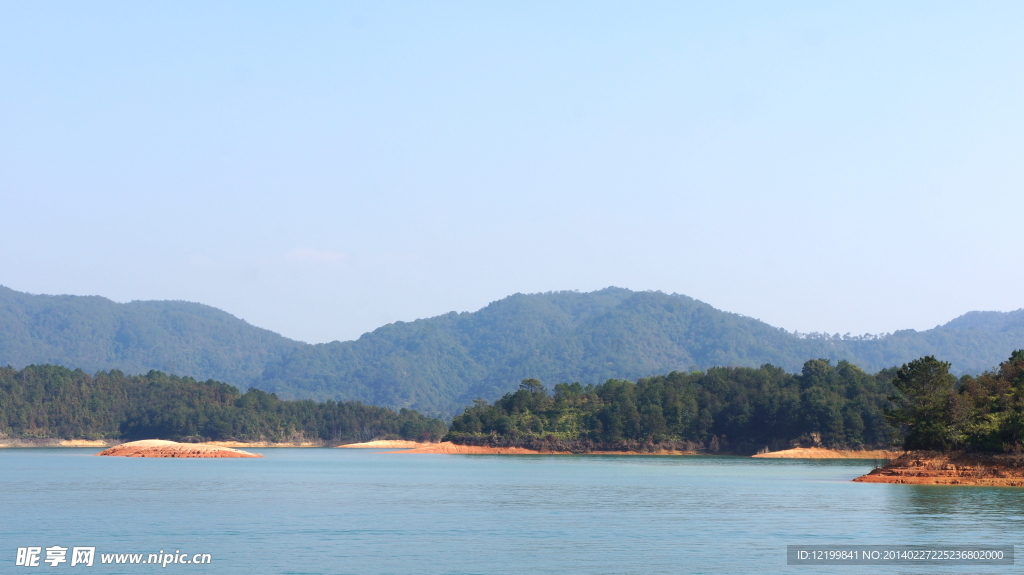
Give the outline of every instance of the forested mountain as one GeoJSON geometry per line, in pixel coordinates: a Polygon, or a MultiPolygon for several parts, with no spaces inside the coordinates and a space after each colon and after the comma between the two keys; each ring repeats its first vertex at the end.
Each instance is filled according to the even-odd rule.
{"type": "Polygon", "coordinates": [[[0,285],[0,366],[8,365],[19,368],[32,364],[60,364],[92,372],[114,368],[133,375],[155,370],[229,382],[244,388],[261,375],[265,367],[305,344],[288,339],[270,331],[253,326],[221,310],[201,304],[178,301],[136,301],[120,304],[99,296],[34,295],[18,292],[0,285]]]}
{"type": "Polygon", "coordinates": [[[1024,312],[972,312],[936,328],[921,332],[907,330],[877,338],[847,338],[836,336],[799,336],[746,316],[724,312],[686,296],[612,288],[589,293],[561,292],[509,296],[475,312],[451,313],[427,319],[389,324],[352,341],[307,345],[254,327],[215,308],[181,302],[135,302],[120,305],[98,297],[36,296],[0,289],[0,364],[58,363],[90,370],[117,369],[136,374],[156,369],[276,392],[282,397],[351,400],[399,408],[410,407],[432,415],[454,415],[477,397],[492,400],[515,388],[522,379],[535,377],[550,385],[563,382],[599,383],[611,379],[635,379],[661,373],[723,367],[775,365],[795,374],[808,358],[846,360],[872,373],[929,354],[950,360],[954,374],[977,373],[996,366],[1014,350],[1024,347],[1024,312]]]}
{"type": "Polygon", "coordinates": [[[447,429],[442,421],[425,417],[411,410],[403,409],[399,412],[355,402],[282,401],[272,394],[252,388],[242,395],[236,387],[211,380],[203,382],[152,371],[145,375],[127,376],[119,371],[99,372],[92,376],[82,371],[51,365],[33,365],[19,371],[0,367],[0,438],[125,439],[129,440],[154,438],[191,441],[224,440],[259,441],[302,441],[319,440],[327,442],[364,441],[379,437],[398,437],[416,440],[437,440],[447,429]]]}
{"type": "Polygon", "coordinates": [[[384,326],[353,341],[302,347],[278,364],[270,365],[255,386],[288,396],[349,397],[376,404],[417,407],[427,413],[450,413],[478,398],[492,400],[513,389],[521,379],[535,377],[549,385],[564,382],[598,383],[610,379],[632,379],[675,371],[705,370],[715,366],[758,366],[768,363],[796,373],[808,358],[846,360],[872,373],[928,354],[949,358],[957,373],[978,373],[999,364],[1011,351],[1024,346],[1024,314],[969,314],[947,325],[923,332],[905,330],[881,338],[800,337],[752,318],[721,311],[687,296],[609,288],[591,293],[563,292],[510,296],[472,313],[453,313],[433,318],[384,326]]]}

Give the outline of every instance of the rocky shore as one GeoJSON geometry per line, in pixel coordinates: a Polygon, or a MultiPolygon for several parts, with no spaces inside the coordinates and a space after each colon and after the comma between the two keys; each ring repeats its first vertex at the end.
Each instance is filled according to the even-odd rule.
{"type": "Polygon", "coordinates": [[[888,464],[853,480],[857,482],[875,483],[996,486],[1017,487],[1024,487],[1024,456],[1013,454],[988,454],[957,452],[916,451],[906,453],[888,464]]]}
{"type": "Polygon", "coordinates": [[[95,455],[104,456],[174,458],[258,458],[263,456],[223,446],[184,443],[162,440],[141,440],[121,444],[102,451],[95,455]]]}

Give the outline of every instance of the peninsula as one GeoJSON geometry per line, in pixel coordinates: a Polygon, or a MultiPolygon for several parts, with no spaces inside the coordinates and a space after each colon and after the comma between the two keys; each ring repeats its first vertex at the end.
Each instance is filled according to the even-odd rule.
{"type": "Polygon", "coordinates": [[[976,454],[961,452],[945,452],[920,451],[907,453],[886,465],[853,480],[857,482],[873,483],[1001,486],[1024,487],[1024,458],[1019,455],[997,454],[976,454]]]}
{"type": "Polygon", "coordinates": [[[901,432],[906,453],[884,466],[854,480],[864,483],[930,484],[998,486],[1024,486],[1024,403],[1024,350],[1017,350],[994,371],[987,371],[976,378],[968,376],[957,379],[949,373],[950,364],[929,356],[904,364],[897,372],[893,384],[896,390],[893,400],[894,408],[888,411],[887,417],[901,432]]]}

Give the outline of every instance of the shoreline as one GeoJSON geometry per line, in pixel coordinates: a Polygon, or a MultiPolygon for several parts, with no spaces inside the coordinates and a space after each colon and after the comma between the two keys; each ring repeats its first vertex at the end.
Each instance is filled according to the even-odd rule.
{"type": "Polygon", "coordinates": [[[787,459],[856,459],[893,460],[903,455],[904,451],[882,450],[839,450],[817,447],[810,448],[795,448],[771,452],[755,454],[752,458],[787,459]]]}
{"type": "Polygon", "coordinates": [[[261,441],[251,442],[229,441],[211,441],[194,444],[195,445],[204,445],[217,447],[240,448],[315,448],[328,447],[330,443],[322,441],[294,442],[273,442],[261,441]]]}
{"type": "Polygon", "coordinates": [[[336,448],[355,449],[411,449],[428,447],[437,444],[430,442],[420,442],[408,440],[375,440],[371,441],[337,445],[336,448]]]}
{"type": "MultiPolygon", "coordinates": [[[[456,444],[451,442],[422,442],[407,440],[377,440],[337,445],[321,440],[311,441],[272,442],[268,441],[212,441],[196,443],[181,443],[187,445],[237,449],[254,448],[326,448],[395,450],[387,453],[489,455],[651,455],[655,456],[682,455],[717,455],[689,450],[660,449],[651,451],[641,450],[606,450],[592,449],[585,451],[538,449],[515,446],[495,446],[456,444]]],[[[874,450],[836,450],[825,448],[793,448],[778,451],[755,454],[751,458],[788,459],[860,459],[893,460],[903,455],[904,451],[874,450]]],[[[0,439],[0,448],[112,448],[129,442],[118,439],[76,439],[32,438],[28,439],[0,439]]],[[[720,455],[743,456],[738,454],[724,453],[720,455]]]]}
{"type": "Polygon", "coordinates": [[[70,440],[45,438],[47,439],[4,439],[0,440],[0,449],[7,448],[66,448],[70,447],[81,448],[107,448],[122,444],[125,441],[119,440],[104,439],[96,440],[76,439],[70,440]]]}
{"type": "Polygon", "coordinates": [[[428,444],[417,447],[384,452],[399,454],[446,454],[469,455],[650,455],[654,456],[675,455],[701,455],[690,451],[664,450],[647,452],[639,451],[599,451],[579,452],[548,450],[538,450],[514,446],[502,447],[456,444],[451,442],[442,442],[433,444],[428,444]]]}
{"type": "MultiPolygon", "coordinates": [[[[130,442],[122,439],[102,439],[98,440],[76,439],[69,440],[61,439],[46,438],[44,439],[0,439],[0,449],[9,448],[110,448],[130,442]]],[[[229,441],[209,441],[211,442],[187,443],[181,443],[185,445],[190,445],[235,448],[300,448],[329,447],[331,443],[323,441],[291,442],[275,442],[261,441],[251,442],[229,441]]]]}

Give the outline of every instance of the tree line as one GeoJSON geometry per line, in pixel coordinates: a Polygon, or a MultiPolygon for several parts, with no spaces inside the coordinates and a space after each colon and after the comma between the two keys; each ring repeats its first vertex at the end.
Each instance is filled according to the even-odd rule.
{"type": "Polygon", "coordinates": [[[631,381],[613,379],[599,385],[557,384],[551,393],[536,379],[523,380],[519,389],[490,404],[479,400],[451,421],[448,437],[457,442],[479,443],[485,439],[500,443],[539,444],[555,442],[572,449],[574,443],[586,448],[635,444],[710,451],[751,452],[766,448],[781,449],[797,445],[843,447],[871,447],[890,444],[895,430],[884,415],[894,391],[892,381],[895,370],[884,370],[871,376],[846,360],[834,365],[827,359],[807,361],[798,375],[768,364],[759,368],[721,367],[687,373],[678,372],[631,381]]]}
{"type": "Polygon", "coordinates": [[[711,452],[751,453],[759,450],[806,446],[849,448],[965,449],[987,451],[1019,451],[1024,441],[1024,351],[1016,351],[998,370],[957,378],[949,372],[950,364],[929,356],[870,375],[847,361],[807,360],[798,375],[767,364],[757,368],[720,368],[639,379],[635,382],[614,379],[598,385],[556,384],[551,393],[536,379],[522,380],[519,389],[490,404],[479,400],[452,420],[447,438],[458,443],[526,446],[579,451],[607,449],[686,449],[711,452]]]}
{"type": "Polygon", "coordinates": [[[893,424],[899,427],[905,449],[960,450],[994,452],[1021,452],[1024,447],[1024,350],[1017,350],[995,370],[987,371],[976,377],[964,376],[957,378],[950,374],[950,364],[929,356],[905,364],[897,371],[894,382],[896,407],[888,415],[893,424]]]}
{"type": "Polygon", "coordinates": [[[0,437],[23,438],[101,439],[108,438],[129,440],[155,438],[195,441],[211,440],[276,441],[320,440],[326,442],[362,441],[378,438],[397,438],[417,440],[437,440],[446,433],[445,423],[407,409],[393,410],[350,401],[283,401],[273,394],[254,389],[242,393],[233,386],[212,380],[202,381],[151,371],[144,375],[129,376],[119,371],[100,371],[94,375],[54,365],[33,365],[20,370],[0,367],[0,437]]]}
{"type": "Polygon", "coordinates": [[[611,379],[602,384],[559,383],[550,392],[536,379],[524,379],[516,390],[491,403],[477,399],[446,427],[444,422],[407,409],[394,410],[352,402],[283,401],[273,394],[253,388],[242,394],[236,387],[212,380],[202,381],[155,371],[131,377],[117,370],[89,373],[53,365],[33,365],[20,370],[0,367],[0,438],[141,439],[344,442],[386,438],[437,440],[444,436],[458,443],[523,446],[576,451],[661,448],[740,453],[799,446],[862,448],[901,446],[907,449],[967,450],[993,452],[1018,452],[1024,449],[1024,350],[1017,350],[995,370],[957,378],[950,373],[950,363],[928,356],[870,375],[848,361],[808,360],[797,375],[766,363],[759,368],[717,367],[705,371],[677,372],[632,381],[611,379]]]}

